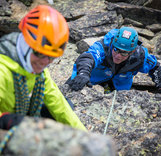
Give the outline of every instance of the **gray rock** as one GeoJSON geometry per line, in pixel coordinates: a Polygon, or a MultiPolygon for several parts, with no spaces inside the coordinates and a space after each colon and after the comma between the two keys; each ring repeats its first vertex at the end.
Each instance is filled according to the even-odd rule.
{"type": "Polygon", "coordinates": [[[118,91],[116,95],[116,99],[114,99],[114,93],[113,92],[109,94],[104,94],[104,89],[100,86],[93,86],[93,89],[86,87],[82,91],[73,92],[66,85],[59,87],[66,97],[70,98],[75,105],[75,111],[81,120],[90,131],[104,134],[105,130],[105,127],[107,123],[107,118],[109,118],[109,114],[111,107],[113,99],[114,101],[114,106],[109,122],[109,126],[107,128],[107,134],[113,137],[116,142],[116,146],[117,148],[118,154],[123,155],[137,156],[142,154],[142,153],[146,154],[155,155],[161,153],[161,151],[159,147],[161,142],[160,128],[161,114],[161,109],[160,102],[161,98],[160,94],[155,94],[149,91],[153,87],[146,88],[146,86],[142,86],[145,91],[134,90],[132,89],[129,91],[118,91]]]}
{"type": "Polygon", "coordinates": [[[102,39],[104,37],[95,37],[93,38],[89,38],[83,39],[77,42],[76,43],[77,48],[77,52],[81,54],[82,53],[89,50],[88,49],[93,43],[94,45],[94,41],[95,42],[102,39]]]}
{"type": "Polygon", "coordinates": [[[151,25],[147,25],[146,28],[151,30],[152,31],[156,33],[157,32],[161,31],[161,24],[153,24],[151,25]]]}
{"type": "Polygon", "coordinates": [[[29,5],[30,7],[33,2],[33,0],[26,0],[28,1],[24,0],[18,0],[27,6],[29,7],[29,5]]]}
{"type": "Polygon", "coordinates": [[[111,137],[93,133],[87,133],[83,131],[77,130],[59,123],[57,123],[52,120],[48,119],[43,119],[45,120],[40,119],[28,118],[26,117],[23,122],[19,125],[12,138],[9,142],[7,146],[8,150],[12,153],[12,156],[44,156],[52,156],[50,155],[59,156],[77,156],[75,155],[84,156],[115,156],[115,146],[113,141],[111,137]]]}
{"type": "Polygon", "coordinates": [[[6,16],[11,16],[12,12],[10,5],[10,3],[6,0],[1,0],[0,3],[0,15],[1,17],[6,16]]]}
{"type": "MultiPolygon", "coordinates": [[[[114,93],[104,94],[104,90],[101,86],[96,85],[92,88],[85,87],[82,91],[74,92],[69,89],[68,85],[64,85],[65,82],[71,75],[74,62],[79,55],[78,52],[83,52],[98,38],[104,35],[112,28],[118,28],[124,25],[133,26],[139,31],[139,34],[144,46],[147,47],[151,54],[156,54],[158,60],[160,61],[161,29],[160,31],[161,17],[161,11],[142,6],[146,4],[148,7],[148,0],[131,0],[133,1],[126,0],[126,2],[133,2],[130,4],[137,4],[141,6],[127,4],[127,3],[112,3],[102,0],[80,0],[64,0],[60,1],[56,0],[52,6],[63,14],[69,23],[70,33],[70,38],[74,43],[69,42],[63,56],[54,60],[54,61],[49,67],[52,78],[57,84],[62,91],[64,95],[70,99],[74,103],[75,107],[74,111],[78,115],[80,119],[91,132],[103,134],[112,103],[114,93]]],[[[118,155],[127,155],[131,156],[140,155],[161,155],[161,151],[160,146],[161,142],[160,129],[161,111],[160,104],[161,96],[156,92],[154,83],[151,80],[146,74],[140,74],[135,76],[133,85],[131,91],[122,91],[118,92],[115,100],[114,107],[107,130],[107,134],[113,137],[116,143],[116,148],[118,152],[118,155]]],[[[69,132],[67,136],[69,138],[62,143],[59,139],[53,141],[53,139],[49,137],[57,135],[63,137],[64,133],[53,133],[47,128],[42,129],[32,126],[38,124],[34,123],[21,131],[25,135],[21,137],[23,138],[26,136],[35,138],[33,140],[25,141],[20,143],[12,141],[12,151],[17,143],[22,147],[26,145],[30,152],[29,155],[34,151],[38,151],[37,154],[46,155],[47,152],[52,155],[52,148],[61,153],[64,147],[68,149],[62,154],[69,154],[70,150],[76,155],[81,155],[83,150],[85,155],[92,154],[91,147],[99,146],[95,150],[96,155],[102,147],[104,152],[108,148],[105,148],[105,144],[101,144],[101,140],[96,140],[100,142],[98,143],[94,141],[87,144],[84,143],[87,138],[87,136],[91,134],[78,135],[78,137],[83,138],[78,145],[69,137],[74,136],[77,132],[70,128],[64,128],[69,132]],[[49,130],[49,134],[42,132],[44,130],[49,130]],[[68,140],[69,139],[71,144],[67,147],[68,140]],[[49,141],[46,145],[45,139],[49,141]],[[38,129],[38,132],[32,129],[38,129]],[[69,146],[73,147],[68,150],[69,146]]],[[[0,13],[0,35],[14,31],[18,31],[17,25],[22,17],[32,8],[39,4],[47,4],[44,0],[40,1],[34,0],[30,7],[28,7],[16,0],[9,1],[1,0],[0,5],[1,10],[0,13]]],[[[19,148],[17,152],[23,151],[23,148],[19,148]]],[[[158,4],[157,1],[153,0],[150,2],[157,2],[154,4],[158,4]]],[[[26,120],[26,124],[30,124],[26,120]]],[[[95,136],[91,138],[95,140],[95,136]]]]}

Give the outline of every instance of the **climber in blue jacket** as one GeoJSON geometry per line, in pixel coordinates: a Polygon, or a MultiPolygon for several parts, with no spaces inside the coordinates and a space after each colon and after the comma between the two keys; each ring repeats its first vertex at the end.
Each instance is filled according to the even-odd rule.
{"type": "Polygon", "coordinates": [[[81,54],[77,59],[74,65],[73,70],[72,76],[68,80],[66,83],[70,86],[73,91],[81,90],[86,85],[90,87],[93,85],[98,84],[105,86],[108,84],[108,87],[118,90],[128,90],[132,87],[133,77],[139,72],[144,73],[148,73],[149,75],[155,83],[157,88],[160,89],[161,87],[161,67],[155,56],[149,54],[147,48],[143,47],[141,42],[138,39],[138,34],[134,28],[128,27],[122,27],[119,29],[112,29],[106,34],[102,40],[96,41],[93,45],[89,47],[88,51],[81,54]]]}

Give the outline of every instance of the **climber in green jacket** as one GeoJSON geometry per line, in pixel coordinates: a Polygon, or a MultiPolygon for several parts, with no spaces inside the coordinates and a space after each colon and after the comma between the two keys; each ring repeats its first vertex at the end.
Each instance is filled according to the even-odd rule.
{"type": "Polygon", "coordinates": [[[53,119],[64,124],[67,124],[75,128],[83,130],[87,130],[72,109],[67,101],[51,78],[48,70],[46,67],[56,58],[62,56],[65,48],[68,41],[69,35],[69,29],[64,17],[56,10],[49,6],[44,5],[40,5],[30,11],[19,23],[19,28],[22,32],[15,32],[5,35],[0,38],[0,129],[9,129],[13,126],[18,125],[22,120],[24,116],[43,116],[42,107],[46,106],[45,107],[50,115],[53,119]]]}

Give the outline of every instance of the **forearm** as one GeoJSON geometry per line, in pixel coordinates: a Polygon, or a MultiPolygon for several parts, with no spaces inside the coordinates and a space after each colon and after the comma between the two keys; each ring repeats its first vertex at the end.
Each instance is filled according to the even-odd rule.
{"type": "Polygon", "coordinates": [[[151,71],[150,69],[149,74],[152,78],[152,81],[155,83],[157,88],[161,88],[161,67],[159,62],[158,61],[156,65],[151,71]]]}
{"type": "Polygon", "coordinates": [[[12,127],[17,125],[23,120],[24,116],[19,114],[4,113],[0,116],[0,129],[4,129],[8,130],[8,129],[12,128],[12,127]]]}
{"type": "Polygon", "coordinates": [[[85,73],[89,75],[90,75],[91,72],[94,67],[95,63],[95,62],[92,55],[89,53],[84,53],[82,54],[78,57],[78,58],[75,63],[76,63],[77,69],[77,74],[80,73],[85,73]]]}

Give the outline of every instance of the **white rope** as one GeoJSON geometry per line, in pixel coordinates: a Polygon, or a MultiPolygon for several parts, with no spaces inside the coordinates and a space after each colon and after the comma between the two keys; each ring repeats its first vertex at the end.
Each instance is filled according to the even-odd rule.
{"type": "Polygon", "coordinates": [[[113,109],[113,107],[115,102],[116,96],[116,92],[118,91],[114,90],[114,96],[112,101],[112,105],[110,109],[110,110],[106,123],[105,129],[103,135],[106,135],[107,129],[110,119],[113,109]]]}

